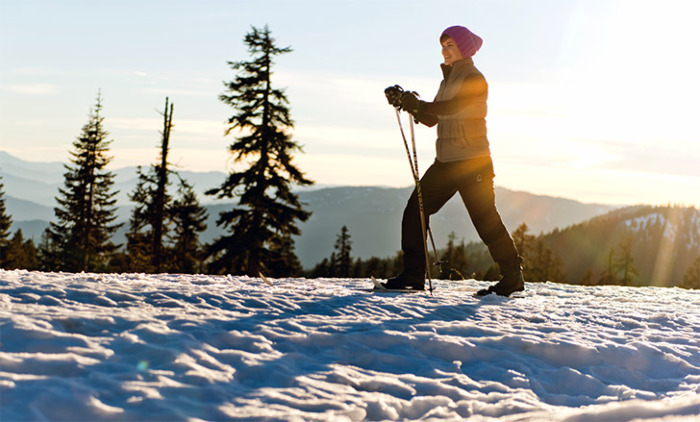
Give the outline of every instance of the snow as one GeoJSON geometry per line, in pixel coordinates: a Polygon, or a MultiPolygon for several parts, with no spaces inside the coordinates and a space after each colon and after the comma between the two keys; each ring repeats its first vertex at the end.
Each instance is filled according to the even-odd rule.
{"type": "Polygon", "coordinates": [[[656,224],[658,220],[658,223],[662,225],[666,224],[666,219],[664,215],[658,212],[653,213],[625,221],[625,225],[629,228],[638,228],[650,224],[656,224]]]}
{"type": "Polygon", "coordinates": [[[700,291],[654,288],[586,287],[549,283],[529,284],[522,297],[476,299],[470,294],[487,283],[436,281],[436,294],[374,294],[361,290],[372,286],[369,280],[333,279],[275,279],[273,288],[256,278],[205,275],[83,274],[0,271],[0,421],[46,420],[99,421],[136,420],[464,420],[557,420],[576,421],[625,420],[692,421],[700,417],[700,291]]]}

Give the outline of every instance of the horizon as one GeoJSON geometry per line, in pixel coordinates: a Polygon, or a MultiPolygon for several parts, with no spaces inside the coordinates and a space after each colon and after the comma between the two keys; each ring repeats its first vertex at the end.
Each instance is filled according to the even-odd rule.
{"type": "MultiPolygon", "coordinates": [[[[106,126],[112,140],[110,169],[151,164],[156,158],[162,119],[158,113],[167,95],[175,106],[171,159],[184,170],[229,172],[234,168],[226,149],[234,138],[223,136],[224,122],[234,111],[217,101],[224,84],[236,76],[225,62],[250,59],[242,40],[251,27],[268,25],[279,47],[291,46],[293,52],[277,57],[273,86],[286,90],[295,127],[292,135],[305,149],[294,157],[299,168],[320,185],[407,187],[412,181],[392,108],[386,102],[382,89],[396,83],[432,99],[440,80],[438,36],[447,25],[466,25],[485,40],[474,61],[490,85],[488,128],[498,187],[589,203],[699,206],[700,176],[696,169],[700,154],[694,122],[698,112],[700,57],[691,53],[700,31],[693,21],[700,8],[694,1],[567,0],[450,2],[433,9],[418,1],[340,4],[310,1],[246,4],[216,1],[201,3],[173,3],[124,1],[55,3],[44,0],[21,2],[0,0],[0,110],[0,149],[28,162],[68,161],[68,151],[84,123],[100,89],[106,126]]],[[[435,130],[419,126],[415,129],[422,172],[434,158],[435,130]]]]}
{"type": "MultiPolygon", "coordinates": [[[[524,190],[513,189],[496,184],[495,189],[499,188],[518,193],[523,193],[534,196],[565,200],[577,202],[586,205],[597,205],[621,208],[626,206],[649,205],[658,205],[642,203],[625,205],[625,204],[590,202],[586,202],[573,198],[535,193],[524,190]]],[[[413,188],[413,185],[408,183],[402,186],[374,185],[349,185],[321,184],[315,183],[314,185],[308,186],[298,186],[299,191],[311,191],[323,189],[342,188],[367,188],[390,189],[408,189],[413,188]]],[[[38,161],[26,160],[9,153],[0,149],[0,153],[4,152],[14,159],[34,165],[51,164],[53,165],[64,164],[64,161],[38,161]]],[[[222,204],[229,203],[233,199],[220,199],[209,197],[199,198],[203,204],[222,204]]],[[[219,170],[202,170],[178,169],[178,171],[184,171],[198,174],[211,173],[217,173],[226,174],[219,170]]],[[[114,168],[110,165],[108,171],[117,172],[121,170],[134,169],[137,165],[127,165],[114,168]]],[[[677,205],[697,208],[696,206],[683,204],[657,204],[661,206],[666,206],[677,205]]],[[[8,195],[5,188],[5,195],[17,198],[15,199],[28,200],[23,198],[18,198],[13,195],[8,195]]],[[[0,182],[2,182],[2,176],[0,173],[0,182]]],[[[134,174],[134,180],[138,177],[134,174]]],[[[118,206],[126,206],[123,203],[118,206]]],[[[0,172],[2,172],[2,167],[0,167],[0,172]]]]}
{"type": "MultiPolygon", "coordinates": [[[[585,201],[575,198],[560,195],[544,194],[529,191],[522,189],[517,189],[495,184],[494,187],[503,189],[518,193],[523,193],[540,197],[546,197],[577,202],[586,205],[598,205],[622,208],[629,206],[676,206],[700,209],[700,205],[696,204],[676,203],[672,202],[664,203],[648,203],[643,202],[626,204],[618,203],[593,202],[585,201]]],[[[310,186],[298,186],[298,190],[309,191],[322,189],[339,188],[369,188],[392,189],[405,189],[414,188],[413,184],[409,182],[404,185],[398,185],[394,186],[377,184],[373,185],[367,184],[360,185],[340,184],[323,184],[315,183],[310,186]]],[[[46,164],[63,164],[67,162],[58,160],[50,161],[40,161],[26,160],[9,153],[12,157],[21,161],[37,165],[46,164]]],[[[136,168],[139,164],[132,164],[115,167],[111,162],[107,169],[112,172],[128,169],[136,168]]],[[[217,170],[180,169],[176,170],[202,174],[207,173],[219,173],[226,174],[223,170],[217,170]]],[[[207,197],[198,199],[206,204],[219,203],[228,203],[230,199],[220,199],[207,197]]],[[[144,167],[153,163],[145,163],[144,167]]],[[[0,152],[7,152],[0,149],[0,152]]]]}

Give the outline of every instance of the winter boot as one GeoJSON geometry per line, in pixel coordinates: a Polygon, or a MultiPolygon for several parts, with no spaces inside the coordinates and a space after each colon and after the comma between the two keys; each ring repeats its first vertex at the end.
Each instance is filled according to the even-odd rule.
{"type": "Polygon", "coordinates": [[[518,266],[513,268],[502,271],[502,275],[500,281],[486,289],[479,290],[476,294],[478,296],[485,296],[495,292],[498,295],[507,297],[511,295],[512,293],[522,291],[524,290],[524,278],[522,273],[522,269],[519,264],[518,266]]]}
{"type": "Polygon", "coordinates": [[[406,272],[402,272],[401,274],[394,278],[389,279],[387,282],[382,284],[386,289],[395,290],[419,290],[421,291],[425,289],[425,277],[406,272]]]}

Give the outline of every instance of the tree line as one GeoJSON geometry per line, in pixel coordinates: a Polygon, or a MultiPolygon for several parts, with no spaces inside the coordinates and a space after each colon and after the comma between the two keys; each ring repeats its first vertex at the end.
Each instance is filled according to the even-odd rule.
{"type": "Polygon", "coordinates": [[[145,169],[139,165],[137,172],[138,184],[128,198],[136,204],[130,216],[126,245],[113,244],[112,237],[123,224],[116,223],[116,203],[114,185],[114,174],[106,169],[111,159],[108,155],[110,142],[104,124],[100,94],[70,152],[70,164],[65,165],[64,181],[56,199],[58,206],[54,208],[55,221],[51,221],[37,246],[31,239],[25,240],[20,229],[9,239],[10,216],[5,211],[3,187],[0,183],[0,265],[4,268],[18,268],[76,272],[194,272],[200,270],[203,253],[198,234],[205,229],[206,211],[198,202],[192,186],[175,171],[167,160],[174,105],[165,100],[164,122],[158,162],[145,169]],[[177,192],[174,196],[168,191],[173,181],[177,179],[177,192]]]}
{"type": "MultiPolygon", "coordinates": [[[[700,233],[698,215],[695,210],[676,207],[633,207],[628,209],[618,210],[587,222],[545,234],[533,235],[525,222],[517,227],[511,234],[524,260],[523,264],[525,277],[527,281],[548,281],[588,285],[620,285],[627,286],[656,285],[650,279],[655,272],[648,264],[659,260],[644,258],[650,256],[667,256],[670,252],[661,252],[664,234],[676,230],[681,251],[672,250],[671,265],[684,270],[673,277],[673,281],[664,285],[700,289],[700,249],[689,241],[693,233],[700,233]],[[670,214],[678,228],[672,229],[663,223],[670,214]],[[618,234],[613,227],[623,227],[618,234]],[[590,266],[581,270],[584,265],[590,266]]],[[[303,270],[300,265],[294,265],[289,274],[295,276],[338,278],[386,278],[397,274],[402,269],[401,252],[389,257],[354,258],[352,252],[352,240],[348,226],[342,226],[329,255],[311,269],[303,270]]],[[[498,278],[498,270],[483,243],[458,241],[454,232],[449,235],[447,244],[438,250],[432,271],[435,279],[457,280],[469,279],[494,280],[498,278]]],[[[25,262],[17,268],[40,269],[42,250],[33,246],[32,240],[22,240],[21,230],[4,246],[8,259],[16,263],[25,262]]],[[[185,251],[169,249],[171,257],[188,261],[187,254],[200,257],[197,269],[190,268],[177,272],[207,272],[207,266],[199,254],[207,249],[194,246],[185,251]]],[[[4,239],[11,223],[5,212],[0,183],[0,230],[4,239]]],[[[155,272],[152,266],[142,272],[155,272]]],[[[141,242],[146,248],[151,243],[141,242]]],[[[144,212],[133,210],[139,215],[144,212]]]]}
{"type": "MultiPolygon", "coordinates": [[[[695,244],[688,243],[688,239],[700,233],[700,214],[694,208],[664,207],[634,207],[630,210],[621,210],[563,230],[555,230],[551,233],[535,235],[530,233],[527,224],[522,223],[511,234],[518,250],[523,258],[523,269],[525,280],[532,282],[542,282],[546,281],[594,286],[603,285],[639,286],[648,285],[700,289],[700,239],[695,239],[695,244]],[[662,250],[669,247],[649,239],[650,233],[661,233],[671,230],[661,222],[661,216],[671,213],[678,215],[682,210],[687,215],[685,220],[676,218],[673,224],[678,224],[679,239],[671,252],[662,250]],[[653,278],[660,271],[648,265],[658,260],[642,259],[648,255],[662,256],[671,254],[670,266],[676,271],[664,282],[653,278]],[[637,215],[646,216],[648,224],[629,223],[629,218],[637,215]],[[622,226],[622,236],[616,233],[612,226],[622,226]],[[586,248],[591,239],[598,247],[586,248]],[[582,272],[573,271],[579,267],[586,267],[582,272]],[[655,219],[648,216],[660,216],[655,219]],[[638,210],[631,215],[631,210],[638,210]]],[[[433,264],[431,271],[433,278],[447,280],[498,280],[499,271],[482,242],[457,242],[456,234],[452,231],[445,246],[436,251],[437,258],[432,258],[433,264]]],[[[366,278],[372,276],[379,278],[391,277],[402,270],[401,252],[392,257],[361,259],[352,257],[352,240],[347,226],[342,226],[330,255],[304,274],[312,277],[366,278]]]]}
{"type": "Polygon", "coordinates": [[[235,112],[227,121],[226,135],[244,134],[235,138],[228,148],[235,162],[245,168],[239,171],[231,171],[221,185],[205,193],[220,198],[239,198],[233,209],[220,213],[217,223],[224,233],[207,246],[200,243],[199,236],[206,228],[207,212],[199,203],[191,185],[174,170],[168,160],[171,132],[174,126],[174,104],[166,97],[158,160],[147,168],[138,167],[138,184],[128,197],[136,205],[130,217],[126,245],[113,244],[112,237],[123,224],[116,223],[115,174],[106,169],[110,162],[108,133],[105,129],[100,94],[70,152],[70,164],[65,165],[64,183],[56,198],[55,219],[44,232],[38,245],[18,231],[10,238],[11,217],[6,213],[3,187],[0,183],[0,267],[77,272],[207,272],[217,274],[288,276],[301,274],[301,265],[295,253],[293,236],[301,234],[297,222],[307,220],[310,215],[290,186],[314,184],[293,164],[293,153],[302,150],[290,135],[293,124],[285,92],[272,86],[274,57],[293,51],[289,47],[278,48],[267,26],[261,29],[253,27],[244,39],[252,60],[227,63],[237,73],[219,96],[220,101],[234,108],[235,112]],[[174,180],[177,184],[176,192],[171,188],[174,180]]]}

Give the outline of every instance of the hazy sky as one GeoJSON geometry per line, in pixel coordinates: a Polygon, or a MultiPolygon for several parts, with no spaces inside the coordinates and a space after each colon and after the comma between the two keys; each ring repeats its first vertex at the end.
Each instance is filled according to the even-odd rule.
{"type": "MultiPolygon", "coordinates": [[[[439,35],[446,26],[465,25],[485,40],[474,61],[490,84],[488,131],[497,174],[496,183],[504,187],[585,201],[621,204],[644,203],[700,205],[700,25],[700,2],[693,0],[570,0],[314,1],[130,0],[70,1],[0,0],[0,149],[31,161],[65,161],[101,89],[106,127],[110,134],[114,167],[155,162],[165,96],[175,104],[171,159],[184,169],[228,171],[237,165],[228,158],[224,121],[235,112],[217,100],[224,82],[236,76],[226,63],[250,58],[242,40],[251,27],[268,25],[279,46],[291,46],[294,51],[277,59],[273,85],[286,89],[295,123],[294,138],[304,146],[305,154],[296,156],[297,165],[320,184],[408,186],[412,181],[393,109],[386,102],[382,89],[397,83],[431,100],[441,79],[439,35]]],[[[423,171],[434,158],[435,129],[419,128],[416,133],[423,171]]]]}

